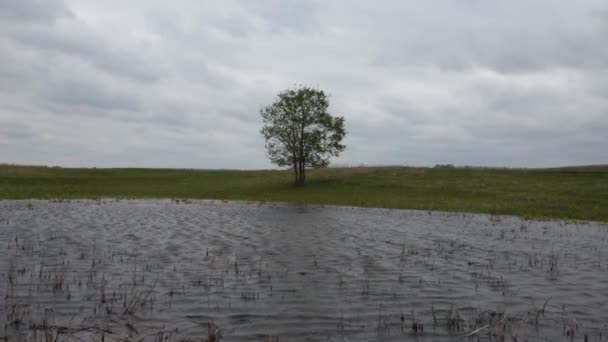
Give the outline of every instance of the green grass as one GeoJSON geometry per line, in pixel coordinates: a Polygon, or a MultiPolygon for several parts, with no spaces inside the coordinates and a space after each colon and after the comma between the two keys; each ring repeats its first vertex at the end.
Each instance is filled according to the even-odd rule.
{"type": "Polygon", "coordinates": [[[292,187],[292,173],[288,171],[175,170],[171,169],[78,169],[0,165],[0,199],[25,199],[29,198],[56,199],[112,197],[125,198],[194,198],[297,202],[356,206],[453,211],[498,214],[510,214],[533,218],[553,218],[590,220],[608,222],[608,167],[597,166],[572,168],[515,170],[509,169],[381,167],[345,168],[312,170],[307,173],[308,184],[304,187],[292,187]]]}

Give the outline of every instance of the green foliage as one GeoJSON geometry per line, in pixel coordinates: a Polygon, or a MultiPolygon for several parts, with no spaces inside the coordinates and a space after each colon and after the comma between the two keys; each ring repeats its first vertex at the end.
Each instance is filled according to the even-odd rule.
{"type": "Polygon", "coordinates": [[[261,109],[260,113],[263,119],[264,125],[260,133],[265,137],[268,156],[273,163],[281,167],[289,166],[294,168],[295,183],[301,185],[305,182],[306,167],[323,167],[328,166],[330,158],[337,156],[346,148],[340,143],[346,134],[343,117],[334,117],[327,112],[329,105],[328,97],[323,91],[307,87],[296,89],[289,89],[279,93],[278,98],[274,103],[261,109]]]}
{"type": "Polygon", "coordinates": [[[422,168],[396,167],[328,168],[311,170],[307,187],[291,187],[292,172],[267,170],[253,171],[219,171],[155,169],[79,169],[9,166],[0,166],[0,199],[19,199],[32,198],[55,199],[111,197],[118,198],[195,198],[291,202],[393,208],[518,215],[526,217],[592,220],[608,222],[608,172],[594,167],[595,172],[579,171],[485,169],[467,168],[422,168]]]}

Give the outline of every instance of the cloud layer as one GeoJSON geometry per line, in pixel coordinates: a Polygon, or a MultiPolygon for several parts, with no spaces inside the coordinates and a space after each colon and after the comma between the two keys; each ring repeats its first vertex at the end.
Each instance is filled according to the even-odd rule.
{"type": "Polygon", "coordinates": [[[259,131],[261,127],[260,106],[271,103],[278,92],[295,84],[315,85],[331,94],[331,112],[347,117],[347,151],[334,162],[339,165],[378,164],[432,165],[439,164],[513,166],[543,166],[608,162],[608,5],[603,1],[556,2],[552,0],[480,1],[357,1],[277,0],[258,2],[229,0],[218,3],[183,0],[176,1],[12,0],[0,2],[0,162],[15,163],[108,167],[123,166],[215,168],[270,168],[259,131]]]}

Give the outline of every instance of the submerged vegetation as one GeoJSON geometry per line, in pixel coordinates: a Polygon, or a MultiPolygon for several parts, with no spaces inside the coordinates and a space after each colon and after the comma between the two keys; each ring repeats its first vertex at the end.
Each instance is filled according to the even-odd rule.
{"type": "Polygon", "coordinates": [[[30,198],[53,199],[117,197],[122,198],[190,198],[262,201],[274,201],[410,209],[434,210],[517,215],[525,217],[608,221],[608,167],[599,166],[550,169],[518,169],[382,167],[334,168],[310,170],[307,187],[293,187],[293,170],[280,171],[276,170],[242,171],[226,170],[132,169],[86,169],[19,166],[0,165],[0,199],[23,199],[30,198]]]}

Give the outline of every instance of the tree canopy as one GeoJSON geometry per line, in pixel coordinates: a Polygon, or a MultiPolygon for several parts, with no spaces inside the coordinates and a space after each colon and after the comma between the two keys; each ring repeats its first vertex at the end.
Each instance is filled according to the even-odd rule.
{"type": "Polygon", "coordinates": [[[290,166],[294,169],[295,184],[304,185],[306,178],[306,167],[324,167],[328,165],[331,157],[338,156],[346,147],[341,143],[346,133],[343,117],[335,117],[328,113],[329,101],[328,97],[323,91],[309,87],[301,87],[294,89],[288,89],[278,94],[276,101],[270,105],[263,107],[260,111],[264,124],[261,132],[266,141],[267,154],[272,162],[281,167],[290,166]]]}

